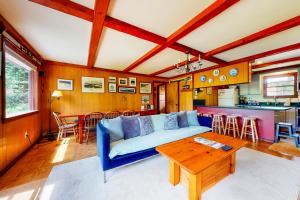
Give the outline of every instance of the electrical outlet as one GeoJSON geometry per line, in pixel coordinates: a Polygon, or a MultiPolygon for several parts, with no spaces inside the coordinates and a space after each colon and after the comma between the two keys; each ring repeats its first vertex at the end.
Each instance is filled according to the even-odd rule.
{"type": "Polygon", "coordinates": [[[25,133],[25,139],[29,138],[29,135],[27,131],[25,133]]]}

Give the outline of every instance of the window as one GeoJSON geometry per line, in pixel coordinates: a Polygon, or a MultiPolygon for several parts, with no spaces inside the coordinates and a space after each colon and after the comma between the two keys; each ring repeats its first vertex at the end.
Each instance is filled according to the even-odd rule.
{"type": "Polygon", "coordinates": [[[8,118],[28,113],[36,110],[37,108],[37,73],[36,68],[30,64],[24,59],[20,56],[8,48],[5,48],[5,68],[4,70],[5,76],[4,86],[5,118],[8,118]]]}
{"type": "Polygon", "coordinates": [[[265,98],[283,97],[286,98],[294,98],[298,97],[297,90],[297,74],[296,72],[294,73],[288,73],[279,75],[265,76],[264,77],[264,89],[263,93],[265,98]]]}

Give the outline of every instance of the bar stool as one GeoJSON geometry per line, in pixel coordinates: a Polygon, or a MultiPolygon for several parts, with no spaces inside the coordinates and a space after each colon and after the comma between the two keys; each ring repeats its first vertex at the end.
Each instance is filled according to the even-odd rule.
{"type": "Polygon", "coordinates": [[[229,136],[231,131],[233,133],[233,137],[235,138],[237,133],[238,138],[240,136],[238,124],[237,120],[238,116],[239,115],[234,115],[234,114],[226,116],[226,122],[224,131],[224,135],[228,134],[229,136]]]}
{"type": "Polygon", "coordinates": [[[243,120],[243,124],[241,136],[241,138],[242,140],[244,136],[249,135],[252,137],[252,141],[254,142],[258,141],[258,136],[256,124],[256,118],[254,117],[244,117],[243,120]]]}
{"type": "Polygon", "coordinates": [[[212,126],[212,131],[217,133],[222,134],[224,131],[224,126],[223,115],[221,114],[215,114],[213,115],[212,126]]]}
{"type": "Polygon", "coordinates": [[[280,141],[280,137],[285,137],[294,139],[296,147],[298,148],[300,147],[299,142],[299,140],[300,134],[294,134],[293,131],[293,127],[291,123],[286,123],[280,122],[276,124],[276,130],[275,143],[278,143],[280,141]],[[288,130],[288,132],[283,132],[281,129],[283,128],[287,128],[288,130]]]}

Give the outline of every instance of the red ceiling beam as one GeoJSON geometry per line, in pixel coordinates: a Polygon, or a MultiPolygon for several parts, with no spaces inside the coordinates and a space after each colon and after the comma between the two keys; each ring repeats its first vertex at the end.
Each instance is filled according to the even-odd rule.
{"type": "Polygon", "coordinates": [[[167,38],[167,43],[162,46],[158,46],[151,50],[143,56],[129,66],[125,69],[122,71],[126,72],[130,71],[135,68],[139,65],[169,46],[180,39],[185,36],[189,33],[207,22],[228,8],[239,1],[240,0],[217,0],[211,5],[203,11],[196,16],[186,24],[179,29],[174,33],[167,38]]]}
{"type": "Polygon", "coordinates": [[[212,56],[238,47],[255,41],[272,35],[286,30],[296,26],[300,25],[300,15],[293,18],[278,24],[270,27],[263,30],[250,35],[243,38],[230,43],[205,53],[204,58],[212,56]]]}
{"type": "Polygon", "coordinates": [[[271,69],[264,69],[257,71],[252,71],[252,74],[256,74],[267,73],[275,72],[279,70],[284,70],[291,69],[300,68],[300,67],[299,63],[298,65],[294,65],[288,66],[279,67],[271,69]]]}
{"type": "Polygon", "coordinates": [[[300,56],[297,57],[289,58],[281,60],[275,61],[270,62],[261,64],[255,65],[252,66],[252,69],[257,69],[265,67],[272,65],[284,63],[296,61],[300,61],[300,56]]]}
{"type": "Polygon", "coordinates": [[[69,0],[28,0],[30,1],[44,6],[50,8],[54,9],[73,16],[78,17],[85,20],[92,22],[93,22],[94,16],[94,12],[93,10],[81,5],[76,3],[69,0]]]}
{"type": "Polygon", "coordinates": [[[104,20],[107,12],[110,0],[96,0],[95,3],[94,14],[94,18],[92,28],[90,43],[89,50],[88,61],[87,65],[90,67],[93,67],[95,63],[100,40],[102,31],[103,29],[104,20]]]}

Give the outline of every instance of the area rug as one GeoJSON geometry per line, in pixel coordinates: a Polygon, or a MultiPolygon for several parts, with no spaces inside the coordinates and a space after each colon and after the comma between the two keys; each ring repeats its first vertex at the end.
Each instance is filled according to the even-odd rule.
{"type": "MultiPolygon", "coordinates": [[[[175,187],[169,184],[168,179],[169,170],[168,161],[165,157],[159,155],[134,164],[109,171],[108,176],[108,182],[104,185],[98,157],[93,157],[60,165],[53,168],[46,182],[40,197],[41,200],[77,200],[81,199],[86,200],[188,200],[188,190],[184,185],[180,184],[175,187]]],[[[203,200],[297,200],[300,186],[300,162],[296,162],[273,156],[249,149],[244,148],[237,152],[236,173],[228,176],[220,182],[201,195],[203,200]]]]}
{"type": "Polygon", "coordinates": [[[296,148],[296,147],[295,143],[290,142],[280,141],[279,143],[275,143],[270,146],[269,149],[286,155],[295,156],[300,157],[300,148],[296,148]]]}

